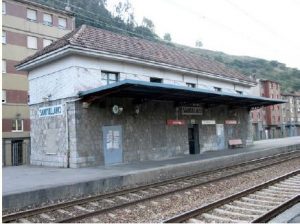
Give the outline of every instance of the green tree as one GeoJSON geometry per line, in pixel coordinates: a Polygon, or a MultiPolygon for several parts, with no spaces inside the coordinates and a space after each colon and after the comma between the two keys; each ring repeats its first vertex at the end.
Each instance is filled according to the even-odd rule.
{"type": "Polygon", "coordinates": [[[198,39],[195,43],[195,46],[200,48],[201,47],[203,46],[203,43],[199,40],[198,39]]]}
{"type": "Polygon", "coordinates": [[[148,29],[153,32],[154,32],[154,28],[155,28],[153,21],[145,17],[144,17],[142,21],[142,26],[148,29]]]}
{"type": "Polygon", "coordinates": [[[163,39],[166,41],[171,42],[172,41],[171,34],[169,33],[165,33],[163,39]]]}

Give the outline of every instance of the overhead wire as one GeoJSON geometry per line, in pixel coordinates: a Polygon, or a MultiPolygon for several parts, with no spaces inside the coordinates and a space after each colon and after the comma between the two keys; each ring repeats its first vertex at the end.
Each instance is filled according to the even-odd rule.
{"type": "MultiPolygon", "coordinates": [[[[91,15],[98,17],[96,21],[93,19],[81,13],[74,11],[72,11],[74,14],[85,19],[81,19],[82,21],[86,21],[93,24],[98,25],[102,27],[111,28],[109,29],[120,31],[124,33],[126,33],[145,39],[153,41],[154,40],[160,40],[158,39],[154,39],[149,36],[146,36],[142,34],[132,31],[115,26],[112,25],[99,19],[100,17],[106,20],[108,19],[98,14],[92,12],[88,10],[82,8],[78,6],[63,1],[53,0],[51,1],[56,2],[60,4],[62,3],[71,7],[79,9],[85,12],[85,13],[89,13],[91,15]]],[[[113,21],[116,22],[123,25],[123,22],[113,21]]]]}

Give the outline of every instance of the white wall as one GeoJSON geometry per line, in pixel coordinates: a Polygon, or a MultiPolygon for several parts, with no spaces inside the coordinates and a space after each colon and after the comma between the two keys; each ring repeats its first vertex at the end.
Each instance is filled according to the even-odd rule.
{"type": "Polygon", "coordinates": [[[101,70],[116,72],[120,72],[120,80],[131,79],[143,81],[149,81],[150,77],[155,77],[162,78],[164,83],[186,86],[186,82],[195,83],[198,88],[213,89],[214,86],[219,87],[226,92],[237,90],[245,92],[249,92],[250,88],[243,85],[239,85],[225,81],[215,80],[195,75],[174,72],[163,69],[153,68],[146,66],[131,64],[119,61],[111,61],[83,56],[69,56],[42,66],[29,72],[29,84],[30,104],[34,104],[43,102],[45,97],[50,96],[49,100],[53,100],[77,96],[78,92],[98,87],[102,85],[101,76],[101,70]]]}

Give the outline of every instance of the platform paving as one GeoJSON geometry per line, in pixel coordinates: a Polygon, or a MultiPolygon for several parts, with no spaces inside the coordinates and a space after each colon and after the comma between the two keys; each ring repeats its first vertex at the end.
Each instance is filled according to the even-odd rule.
{"type": "Polygon", "coordinates": [[[157,181],[172,177],[184,175],[190,172],[205,171],[219,167],[262,157],[282,152],[300,149],[300,136],[280,139],[266,140],[255,142],[251,147],[207,152],[197,155],[188,155],[167,160],[138,162],[130,164],[122,164],[110,166],[102,166],[87,168],[80,168],[74,169],[31,166],[4,167],[2,170],[3,176],[2,182],[3,208],[21,207],[50,200],[54,200],[89,194],[98,193],[122,187],[128,187],[157,181]]]}

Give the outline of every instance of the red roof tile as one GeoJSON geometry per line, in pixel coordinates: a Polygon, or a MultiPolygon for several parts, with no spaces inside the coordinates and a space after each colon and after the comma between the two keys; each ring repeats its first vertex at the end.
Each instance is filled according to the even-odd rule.
{"type": "Polygon", "coordinates": [[[64,46],[68,45],[81,47],[109,53],[132,57],[138,59],[157,62],[192,70],[211,73],[218,76],[237,79],[243,81],[253,82],[249,77],[244,75],[237,71],[229,68],[223,64],[215,61],[209,60],[200,56],[172,46],[135,37],[128,36],[93,27],[82,25],[82,26],[71,32],[55,42],[31,56],[21,61],[19,65],[23,64],[64,46]]]}

